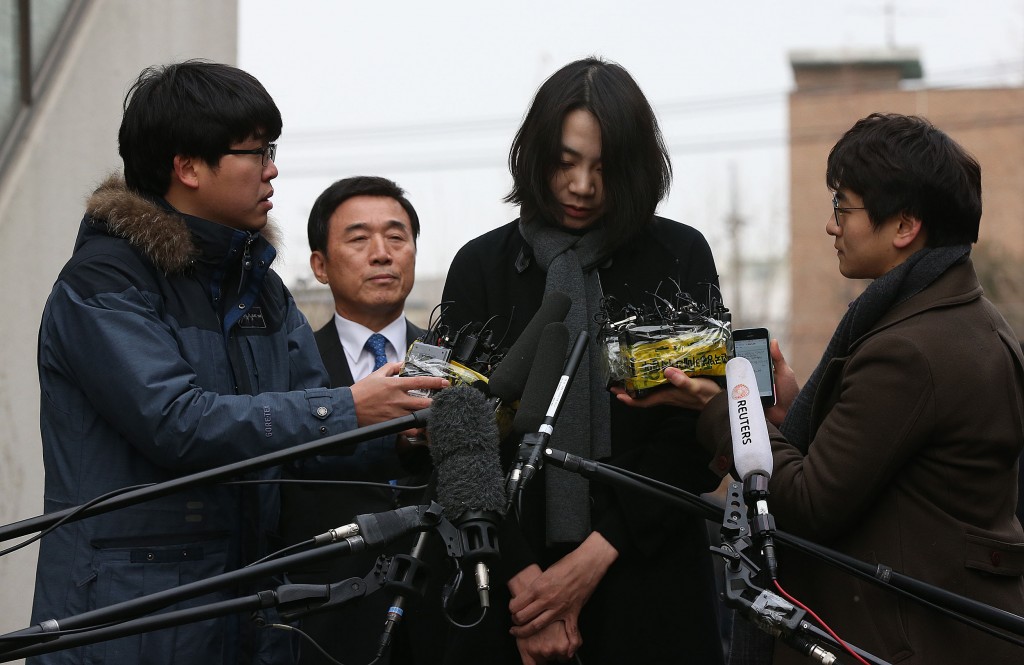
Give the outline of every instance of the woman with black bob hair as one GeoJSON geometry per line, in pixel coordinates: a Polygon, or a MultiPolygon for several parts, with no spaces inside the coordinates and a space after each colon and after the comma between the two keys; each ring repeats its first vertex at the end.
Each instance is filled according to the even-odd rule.
{"type": "Polygon", "coordinates": [[[672,176],[671,162],[652,108],[633,78],[619,65],[591,58],[568,64],[550,77],[541,88],[514,140],[509,155],[509,166],[514,186],[505,201],[521,206],[521,219],[557,225],[562,216],[561,205],[552,189],[551,180],[555,170],[563,164],[562,124],[565,118],[574,111],[582,110],[593,116],[601,127],[601,165],[605,204],[602,221],[606,236],[605,247],[610,251],[649,226],[658,204],[668,192],[672,176]]]}
{"type": "MultiPolygon", "coordinates": [[[[452,329],[498,317],[509,322],[508,341],[516,339],[550,292],[565,292],[572,302],[566,321],[571,340],[587,329],[591,341],[559,415],[550,445],[586,458],[602,460],[696,492],[714,489],[718,480],[708,469],[709,456],[686,442],[694,437],[694,415],[673,407],[633,409],[612,399],[600,371],[599,314],[608,297],[620,304],[645,305],[680,290],[705,303],[718,284],[714,260],[705,238],[695,229],[654,215],[671,182],[671,164],[653,110],[635,81],[623,67],[594,57],[567,64],[542,84],[512,144],[508,160],[514,183],[506,201],[520,206],[520,218],[468,242],[453,259],[444,290],[445,320],[452,329]]],[[[502,558],[493,588],[496,610],[475,630],[454,632],[453,662],[478,662],[481,652],[501,663],[540,663],[571,658],[578,652],[583,663],[722,663],[704,520],[680,514],[640,494],[594,483],[547,465],[524,491],[517,520],[510,515],[501,536],[502,558]]],[[[509,462],[519,441],[508,441],[502,453],[509,462]]]]}

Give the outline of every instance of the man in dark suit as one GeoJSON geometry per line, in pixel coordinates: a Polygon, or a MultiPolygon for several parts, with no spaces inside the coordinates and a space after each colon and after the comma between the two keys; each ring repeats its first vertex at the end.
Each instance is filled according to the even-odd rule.
{"type": "Polygon", "coordinates": [[[386,337],[385,352],[388,362],[402,361],[409,343],[424,332],[404,318],[404,303],[414,284],[416,242],[420,229],[418,216],[399,186],[386,178],[363,176],[337,181],[320,195],[311,210],[307,230],[311,253],[310,263],[316,279],[332,288],[336,315],[314,335],[333,385],[348,385],[374,370],[375,355],[370,342],[375,333],[386,337]]]}
{"type": "MultiPolygon", "coordinates": [[[[331,287],[336,315],[314,335],[333,387],[350,385],[374,371],[393,371],[382,367],[402,360],[409,345],[424,332],[404,317],[404,303],[414,283],[416,241],[420,229],[418,215],[398,185],[384,177],[359,176],[336,181],[319,196],[311,209],[307,230],[311,253],[310,265],[317,280],[331,287]]],[[[352,520],[355,515],[382,511],[420,502],[422,492],[401,494],[385,486],[291,486],[285,488],[282,513],[282,533],[287,543],[298,542],[352,520]]],[[[338,609],[303,618],[302,629],[334,658],[345,663],[365,663],[373,660],[393,593],[381,591],[338,609]]],[[[305,569],[290,578],[299,583],[333,583],[351,577],[364,577],[372,570],[379,552],[366,552],[305,569]]],[[[398,436],[393,474],[369,479],[402,478],[400,484],[425,483],[430,466],[426,446],[416,444],[416,437],[398,436]]],[[[405,647],[407,643],[396,636],[391,651],[380,663],[423,662],[421,654],[414,660],[405,647]]],[[[300,663],[307,664],[329,662],[304,644],[300,663]]],[[[408,554],[412,541],[397,543],[389,552],[408,554]]]]}

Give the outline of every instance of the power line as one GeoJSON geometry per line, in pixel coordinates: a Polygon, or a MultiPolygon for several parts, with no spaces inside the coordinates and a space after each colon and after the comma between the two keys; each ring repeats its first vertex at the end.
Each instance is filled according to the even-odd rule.
{"type": "MultiPolygon", "coordinates": [[[[412,137],[423,140],[455,134],[461,135],[515,131],[522,119],[521,115],[507,115],[386,125],[366,125],[332,128],[319,128],[285,132],[288,143],[313,143],[319,146],[332,141],[359,142],[378,142],[382,140],[397,140],[412,137]]],[[[729,111],[741,111],[784,103],[792,91],[782,90],[763,90],[727,95],[672,100],[653,104],[659,117],[729,111]]],[[[1010,74],[1021,72],[1021,62],[1008,60],[981,65],[945,70],[933,74],[928,78],[945,82],[938,85],[930,85],[928,89],[943,89],[975,84],[978,78],[998,80],[1010,74]]],[[[826,88],[815,91],[801,91],[801,94],[832,94],[836,88],[826,88]]],[[[882,83],[875,89],[888,89],[892,84],[882,83]]]]}
{"type": "MultiPolygon", "coordinates": [[[[405,154],[386,157],[377,154],[368,156],[359,154],[346,155],[344,150],[336,151],[330,164],[298,166],[288,166],[287,177],[309,177],[334,176],[341,172],[404,172],[409,173],[462,170],[503,169],[506,165],[503,154],[485,150],[465,151],[449,151],[439,155],[434,153],[405,154]]],[[[796,129],[791,135],[781,131],[741,134],[726,134],[689,139],[667,140],[668,151],[675,157],[724,152],[748,152],[784,148],[788,146],[834,140],[837,136],[835,128],[796,129]]],[[[1024,114],[1018,113],[1002,114],[988,116],[974,114],[956,118],[943,118],[942,129],[950,132],[985,127],[1011,126],[1024,123],[1024,114]]]]}
{"type": "MultiPolygon", "coordinates": [[[[350,127],[327,130],[306,130],[286,134],[285,143],[304,153],[329,151],[330,157],[317,164],[288,167],[288,177],[329,177],[341,172],[416,172],[500,169],[505,166],[504,151],[481,147],[474,134],[512,133],[521,118],[509,115],[480,118],[379,126],[350,127]],[[453,145],[450,138],[454,134],[477,145],[463,147],[453,145]],[[443,150],[436,146],[437,141],[446,141],[443,150]]],[[[676,157],[704,154],[769,150],[836,138],[836,128],[794,128],[791,135],[785,127],[777,130],[726,133],[683,137],[665,137],[670,154],[676,157]]],[[[814,98],[833,99],[839,87],[788,92],[765,91],[673,101],[655,106],[664,126],[665,119],[680,115],[700,115],[735,110],[749,110],[774,104],[781,110],[791,94],[813,102],[814,98]]],[[[972,115],[957,119],[944,118],[943,128],[950,130],[1024,123],[1024,115],[1002,113],[992,116],[972,115]]],[[[962,79],[969,75],[1000,76],[1020,66],[1018,62],[1002,61],[991,65],[960,68],[946,72],[951,78],[962,79]]],[[[901,92],[890,84],[857,90],[857,94],[884,91],[901,92]]],[[[955,90],[958,83],[922,88],[921,92],[955,90]]]]}

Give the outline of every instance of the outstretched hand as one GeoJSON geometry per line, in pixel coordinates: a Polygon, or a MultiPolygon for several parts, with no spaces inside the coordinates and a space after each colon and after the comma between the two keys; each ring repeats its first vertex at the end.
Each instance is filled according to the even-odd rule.
{"type": "Polygon", "coordinates": [[[408,391],[417,389],[424,390],[439,390],[448,386],[448,381],[438,377],[397,377],[403,363],[388,363],[351,386],[358,426],[365,426],[404,416],[412,412],[430,407],[431,399],[409,395],[408,391]]]}
{"type": "Polygon", "coordinates": [[[668,367],[663,371],[670,385],[661,387],[642,397],[636,398],[630,397],[625,390],[619,387],[610,388],[618,400],[629,406],[644,408],[661,405],[667,405],[701,411],[711,399],[722,390],[715,382],[708,379],[690,377],[684,372],[674,367],[668,367]]]}

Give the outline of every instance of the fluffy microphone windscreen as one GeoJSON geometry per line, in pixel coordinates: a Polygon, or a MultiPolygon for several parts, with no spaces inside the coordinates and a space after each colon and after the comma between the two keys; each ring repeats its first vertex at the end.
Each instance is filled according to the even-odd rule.
{"type": "Polygon", "coordinates": [[[512,426],[512,434],[519,435],[538,431],[543,421],[563,371],[569,342],[569,334],[564,322],[549,323],[544,327],[512,426]]]}
{"type": "Polygon", "coordinates": [[[429,426],[431,455],[437,474],[437,501],[441,504],[445,518],[456,522],[467,510],[491,511],[504,514],[506,502],[504,480],[499,458],[499,437],[493,408],[480,391],[470,386],[463,385],[446,388],[433,397],[429,426]]]}
{"type": "Polygon", "coordinates": [[[561,292],[550,292],[545,295],[539,308],[518,338],[512,345],[502,361],[493,371],[489,380],[489,393],[498,397],[505,403],[513,402],[522,396],[543,329],[550,323],[563,322],[569,310],[571,302],[568,296],[561,292]]]}

